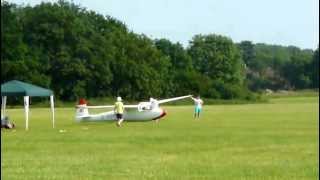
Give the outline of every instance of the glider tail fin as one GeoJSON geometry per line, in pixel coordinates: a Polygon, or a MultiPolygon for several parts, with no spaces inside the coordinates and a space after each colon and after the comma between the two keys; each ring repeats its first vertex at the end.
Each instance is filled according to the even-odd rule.
{"type": "Polygon", "coordinates": [[[82,118],[89,116],[89,114],[87,106],[87,101],[85,99],[81,98],[79,101],[78,105],[76,105],[76,119],[77,121],[81,121],[82,118]]]}

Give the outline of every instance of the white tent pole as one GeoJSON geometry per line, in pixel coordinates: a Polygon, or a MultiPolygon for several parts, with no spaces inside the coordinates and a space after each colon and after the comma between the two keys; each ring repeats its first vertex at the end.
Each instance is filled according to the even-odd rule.
{"type": "Polygon", "coordinates": [[[7,96],[2,96],[2,110],[1,108],[2,111],[1,116],[4,117],[5,117],[6,104],[7,96]]]}
{"type": "Polygon", "coordinates": [[[28,130],[29,116],[28,118],[29,114],[29,96],[24,96],[24,108],[25,112],[26,126],[26,130],[28,130]]]}
{"type": "Polygon", "coordinates": [[[52,121],[53,129],[55,127],[55,123],[54,110],[54,97],[52,94],[50,97],[50,101],[52,116],[52,121]]]}

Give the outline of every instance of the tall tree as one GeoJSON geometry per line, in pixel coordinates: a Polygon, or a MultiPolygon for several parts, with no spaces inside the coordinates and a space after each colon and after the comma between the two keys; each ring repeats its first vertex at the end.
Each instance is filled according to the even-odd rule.
{"type": "Polygon", "coordinates": [[[246,67],[251,68],[255,68],[256,64],[255,66],[255,60],[256,56],[254,48],[254,43],[253,45],[251,41],[243,41],[239,44],[240,52],[241,50],[242,59],[244,62],[246,66],[246,67]]]}
{"type": "MultiPolygon", "coordinates": [[[[231,98],[226,91],[232,90],[226,87],[232,87],[229,85],[238,86],[242,86],[244,78],[244,64],[241,58],[240,52],[236,45],[229,38],[219,35],[211,34],[209,35],[198,35],[194,36],[189,47],[188,52],[192,58],[195,68],[203,75],[207,77],[211,80],[212,84],[210,85],[215,91],[219,91],[223,98],[231,98]]],[[[209,90],[209,91],[213,92],[213,90],[209,90]]]]}
{"type": "Polygon", "coordinates": [[[168,91],[168,95],[172,96],[176,96],[184,94],[195,93],[196,93],[193,89],[191,83],[190,85],[191,79],[188,78],[190,78],[190,74],[194,74],[196,73],[193,68],[192,64],[192,60],[190,56],[189,56],[187,52],[180,43],[173,43],[166,39],[159,39],[154,41],[156,46],[164,55],[168,57],[170,61],[170,66],[169,75],[166,85],[167,83],[168,91]]]}

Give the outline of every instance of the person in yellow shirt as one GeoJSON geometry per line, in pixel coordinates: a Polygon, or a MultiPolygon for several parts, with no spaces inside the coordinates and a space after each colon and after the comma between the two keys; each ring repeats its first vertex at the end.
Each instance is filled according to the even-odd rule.
{"type": "Polygon", "coordinates": [[[124,106],[122,102],[122,98],[121,97],[117,97],[117,101],[114,106],[114,111],[116,115],[117,121],[117,126],[120,127],[121,127],[121,123],[122,123],[124,119],[123,120],[124,106]]]}

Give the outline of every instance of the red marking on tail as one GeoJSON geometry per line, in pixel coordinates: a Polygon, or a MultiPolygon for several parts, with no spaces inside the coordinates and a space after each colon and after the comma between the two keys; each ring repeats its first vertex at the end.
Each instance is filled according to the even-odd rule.
{"type": "Polygon", "coordinates": [[[83,98],[82,97],[79,101],[79,104],[77,105],[82,105],[87,104],[87,101],[83,98]]]}

